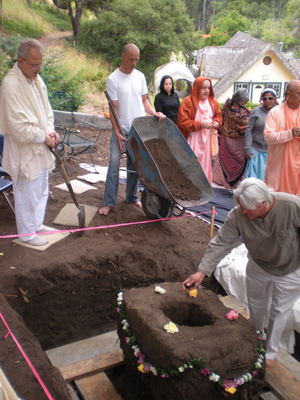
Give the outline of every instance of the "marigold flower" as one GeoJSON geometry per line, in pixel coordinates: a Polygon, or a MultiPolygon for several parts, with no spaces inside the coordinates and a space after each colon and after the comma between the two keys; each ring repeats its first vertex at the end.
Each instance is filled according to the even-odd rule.
{"type": "Polygon", "coordinates": [[[236,391],[236,389],[232,386],[228,388],[226,386],[225,391],[229,392],[230,394],[234,394],[236,391]]]}
{"type": "Polygon", "coordinates": [[[194,298],[198,297],[197,296],[197,289],[193,289],[189,291],[189,297],[194,298]]]}
{"type": "Polygon", "coordinates": [[[147,373],[150,371],[146,371],[144,368],[144,364],[140,364],[138,367],[138,370],[142,373],[147,373]]]}

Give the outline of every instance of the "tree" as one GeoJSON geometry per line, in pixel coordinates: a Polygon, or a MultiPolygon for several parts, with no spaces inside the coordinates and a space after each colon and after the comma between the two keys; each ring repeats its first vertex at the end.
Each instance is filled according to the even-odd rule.
{"type": "Polygon", "coordinates": [[[204,40],[206,46],[209,45],[222,45],[226,43],[236,32],[241,31],[246,31],[250,24],[250,20],[249,20],[241,15],[236,11],[233,11],[226,15],[228,16],[223,16],[218,18],[218,13],[216,16],[216,28],[213,28],[210,32],[210,36],[204,40]]]}
{"type": "Polygon", "coordinates": [[[3,34],[4,31],[3,16],[3,1],[1,0],[0,1],[1,17],[1,30],[3,34]]]}
{"type": "Polygon", "coordinates": [[[53,0],[53,2],[57,7],[61,9],[68,10],[68,13],[71,20],[73,32],[73,36],[75,40],[79,39],[81,24],[81,20],[84,9],[86,8],[96,12],[102,4],[106,2],[106,0],[53,0]]]}
{"type": "Polygon", "coordinates": [[[300,51],[299,50],[300,46],[300,15],[299,0],[289,0],[287,4],[285,20],[284,19],[286,27],[290,30],[292,34],[295,39],[296,45],[296,50],[300,51]]]}
{"type": "Polygon", "coordinates": [[[190,16],[190,18],[194,20],[195,27],[197,30],[201,30],[207,33],[209,32],[209,21],[211,17],[215,14],[215,0],[186,0],[187,7],[187,11],[190,16]]]}
{"type": "Polygon", "coordinates": [[[116,66],[120,64],[120,57],[124,44],[133,42],[141,49],[141,59],[139,62],[139,68],[150,78],[151,71],[157,66],[169,60],[172,51],[177,52],[180,50],[187,56],[198,47],[193,24],[186,12],[185,2],[182,0],[151,0],[151,2],[147,0],[112,0],[108,9],[101,12],[97,17],[97,19],[89,22],[89,36],[80,36],[80,41],[84,46],[102,54],[106,54],[106,58],[116,66]]]}

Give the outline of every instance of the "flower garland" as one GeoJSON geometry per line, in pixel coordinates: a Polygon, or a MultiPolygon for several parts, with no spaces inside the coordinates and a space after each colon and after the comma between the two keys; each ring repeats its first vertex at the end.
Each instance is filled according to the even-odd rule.
{"type": "Polygon", "coordinates": [[[123,301],[123,296],[124,290],[118,293],[117,302],[118,305],[117,310],[121,321],[122,329],[126,332],[125,341],[132,349],[137,360],[138,367],[136,368],[142,373],[151,373],[162,378],[167,378],[176,376],[188,369],[197,368],[203,376],[208,376],[208,380],[215,382],[222,387],[229,393],[234,394],[238,387],[249,381],[258,374],[257,370],[261,368],[264,358],[265,351],[263,347],[262,338],[263,332],[257,332],[257,350],[259,354],[258,358],[251,370],[243,374],[241,377],[230,380],[225,379],[205,366],[201,358],[197,357],[191,359],[181,366],[180,366],[175,369],[169,369],[159,368],[154,366],[145,360],[145,355],[143,354],[138,346],[136,339],[131,333],[128,322],[126,319],[125,311],[123,301]]]}

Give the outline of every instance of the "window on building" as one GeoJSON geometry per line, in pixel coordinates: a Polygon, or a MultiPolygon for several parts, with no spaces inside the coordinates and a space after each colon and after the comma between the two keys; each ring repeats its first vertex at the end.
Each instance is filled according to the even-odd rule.
{"type": "Polygon", "coordinates": [[[272,61],[272,58],[269,56],[265,56],[263,59],[263,63],[266,65],[270,65],[272,61]]]}
{"type": "Polygon", "coordinates": [[[284,97],[286,92],[287,86],[289,82],[285,82],[284,85],[284,90],[283,95],[284,97]]]}
{"type": "Polygon", "coordinates": [[[277,97],[280,97],[281,91],[281,83],[269,83],[265,85],[265,88],[272,88],[276,91],[277,97]]]}
{"type": "Polygon", "coordinates": [[[243,82],[236,82],[234,85],[234,92],[241,88],[244,88],[248,90],[249,93],[249,83],[243,82]]]}

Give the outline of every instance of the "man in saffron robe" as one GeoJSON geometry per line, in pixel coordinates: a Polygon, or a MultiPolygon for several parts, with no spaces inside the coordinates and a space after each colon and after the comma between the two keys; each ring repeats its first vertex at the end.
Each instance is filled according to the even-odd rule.
{"type": "Polygon", "coordinates": [[[286,98],[284,102],[270,111],[267,117],[265,126],[264,135],[265,140],[268,144],[268,158],[265,175],[265,181],[268,186],[276,191],[286,192],[300,196],[300,80],[293,80],[287,85],[286,94],[286,98]]]}

